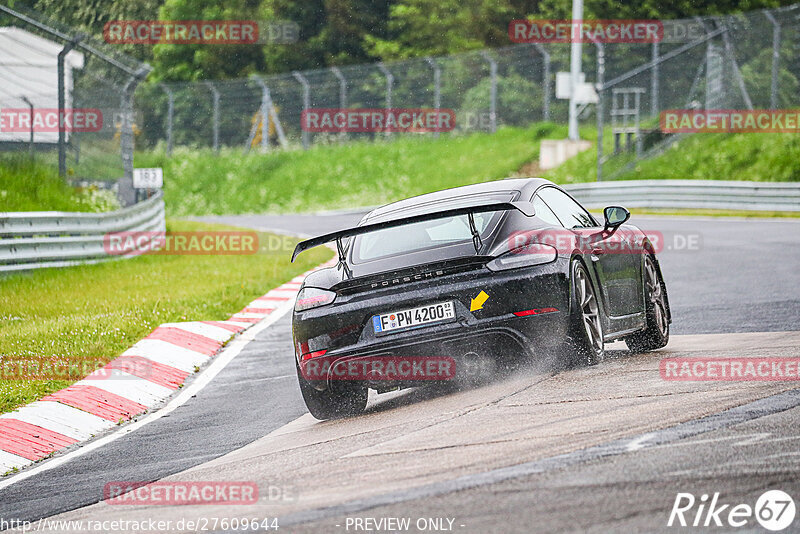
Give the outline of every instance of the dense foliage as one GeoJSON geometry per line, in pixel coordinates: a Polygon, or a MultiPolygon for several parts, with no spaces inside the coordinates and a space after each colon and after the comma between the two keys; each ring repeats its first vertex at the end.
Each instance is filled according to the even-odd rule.
{"type": "MultiPolygon", "coordinates": [[[[170,81],[242,77],[254,73],[271,73],[365,62],[451,53],[510,44],[507,33],[508,21],[518,18],[569,18],[571,2],[563,0],[225,0],[114,0],[31,0],[35,9],[66,24],[80,28],[92,35],[101,36],[104,23],[116,19],[217,20],[221,19],[270,21],[289,20],[299,24],[299,41],[293,44],[235,45],[119,45],[127,52],[154,65],[153,79],[170,81]]],[[[585,0],[585,18],[676,18],[730,13],[791,4],[794,0],[646,0],[624,3],[617,0],[585,0]]]]}

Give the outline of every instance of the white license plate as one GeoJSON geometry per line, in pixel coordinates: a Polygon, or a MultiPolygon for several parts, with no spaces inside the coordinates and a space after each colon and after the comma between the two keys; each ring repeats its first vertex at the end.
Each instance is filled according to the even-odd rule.
{"type": "Polygon", "coordinates": [[[416,308],[392,312],[385,314],[373,316],[373,327],[376,334],[384,333],[389,331],[447,320],[455,318],[455,308],[453,302],[436,303],[416,308]]]}

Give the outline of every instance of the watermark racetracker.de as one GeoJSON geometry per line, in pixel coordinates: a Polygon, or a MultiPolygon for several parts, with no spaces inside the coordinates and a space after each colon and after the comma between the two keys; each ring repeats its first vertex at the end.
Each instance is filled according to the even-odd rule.
{"type": "Polygon", "coordinates": [[[146,254],[169,255],[242,255],[265,254],[288,254],[293,250],[296,243],[291,237],[271,234],[263,234],[253,231],[180,231],[176,232],[150,231],[124,231],[104,234],[103,244],[104,250],[108,255],[131,256],[146,254]]]}
{"type": "Polygon", "coordinates": [[[98,358],[38,357],[23,358],[4,356],[0,359],[0,379],[5,380],[30,381],[37,380],[105,380],[109,379],[146,378],[154,375],[154,362],[144,357],[127,355],[115,359],[110,363],[98,358]]]}
{"type": "Polygon", "coordinates": [[[665,133],[800,133],[800,110],[769,110],[765,109],[745,110],[723,109],[708,110],[686,109],[670,109],[661,112],[659,118],[659,129],[665,133]]]}
{"type": "Polygon", "coordinates": [[[212,505],[216,504],[235,505],[246,505],[259,503],[259,487],[255,482],[247,481],[159,481],[155,482],[135,481],[113,481],[105,484],[103,490],[104,502],[111,505],[145,505],[152,506],[167,505],[171,506],[192,505],[212,505]]]}
{"type": "Polygon", "coordinates": [[[326,350],[305,354],[301,358],[300,367],[302,375],[306,380],[379,381],[444,381],[453,379],[456,375],[456,361],[450,356],[383,356],[354,358],[346,360],[324,357],[326,350]]]}
{"type": "Polygon", "coordinates": [[[659,370],[662,379],[670,381],[800,381],[800,357],[739,357],[725,358],[703,357],[677,357],[675,358],[665,358],[660,361],[659,370]]]}
{"type": "Polygon", "coordinates": [[[161,43],[176,44],[288,44],[296,42],[299,37],[299,26],[296,22],[283,20],[263,21],[241,20],[114,20],[106,23],[103,29],[104,40],[111,44],[157,44],[161,43]]]}
{"type": "Polygon", "coordinates": [[[662,22],[658,20],[563,20],[541,19],[517,19],[510,21],[508,29],[510,40],[516,43],[570,43],[574,42],[587,43],[597,42],[604,43],[651,43],[660,42],[664,36],[664,28],[662,22]]]}
{"type": "Polygon", "coordinates": [[[663,232],[650,230],[639,231],[634,229],[620,228],[612,233],[596,227],[565,229],[548,228],[539,230],[529,230],[512,233],[508,239],[507,246],[512,253],[523,254],[536,254],[544,252],[542,245],[553,248],[560,255],[568,255],[574,252],[583,253],[591,253],[599,251],[612,254],[641,254],[649,251],[657,254],[665,251],[692,252],[700,250],[703,245],[702,235],[696,232],[688,233],[663,232]]]}
{"type": "Polygon", "coordinates": [[[329,132],[346,132],[350,133],[379,132],[405,132],[416,133],[452,131],[455,127],[455,113],[452,109],[416,108],[311,108],[303,111],[301,115],[301,127],[303,131],[316,133],[329,132]]]}
{"type": "Polygon", "coordinates": [[[61,127],[66,132],[84,133],[101,131],[103,127],[103,114],[100,109],[92,108],[73,108],[60,110],[56,108],[1,108],[0,113],[0,133],[5,132],[58,132],[61,127]]]}

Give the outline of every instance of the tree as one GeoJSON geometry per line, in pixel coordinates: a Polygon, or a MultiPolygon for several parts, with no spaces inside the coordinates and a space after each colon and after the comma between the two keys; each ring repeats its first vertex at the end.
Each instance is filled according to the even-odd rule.
{"type": "MultiPolygon", "coordinates": [[[[176,44],[160,43],[153,46],[153,61],[154,71],[151,77],[156,80],[191,80],[245,77],[251,73],[264,71],[265,67],[264,56],[260,46],[253,44],[176,44]]],[[[227,0],[224,4],[213,0],[166,0],[158,13],[162,20],[263,20],[260,0],[227,0]]]]}
{"type": "Polygon", "coordinates": [[[372,57],[384,59],[400,59],[430,55],[443,55],[470,50],[509,44],[507,30],[509,21],[524,15],[523,7],[516,5],[509,0],[401,0],[391,6],[387,38],[372,34],[365,37],[365,46],[372,57]]]}
{"type": "Polygon", "coordinates": [[[266,0],[265,5],[271,16],[278,20],[288,20],[296,22],[300,27],[300,39],[298,43],[287,45],[274,45],[265,47],[265,54],[268,72],[283,72],[291,70],[305,69],[366,62],[371,60],[363,45],[364,37],[369,34],[385,37],[390,4],[392,0],[308,0],[301,2],[290,0],[266,0]]]}

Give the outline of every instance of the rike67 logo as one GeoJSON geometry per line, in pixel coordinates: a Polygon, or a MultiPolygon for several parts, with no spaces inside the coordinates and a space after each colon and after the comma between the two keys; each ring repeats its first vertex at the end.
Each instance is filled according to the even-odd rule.
{"type": "Polygon", "coordinates": [[[726,530],[743,527],[756,527],[755,522],[765,529],[771,531],[782,531],[793,524],[796,514],[796,506],[791,496],[782,490],[768,490],[756,500],[754,507],[746,503],[735,504],[723,502],[718,491],[712,495],[704,494],[697,498],[692,493],[678,493],[668,519],[667,526],[688,527],[722,527],[726,530]]]}

